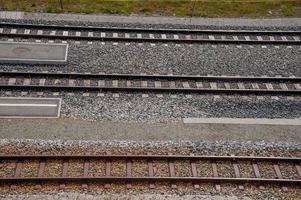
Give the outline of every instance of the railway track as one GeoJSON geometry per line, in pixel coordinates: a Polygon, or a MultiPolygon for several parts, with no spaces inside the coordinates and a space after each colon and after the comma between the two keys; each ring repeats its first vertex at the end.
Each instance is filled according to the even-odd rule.
{"type": "Polygon", "coordinates": [[[0,89],[7,90],[34,90],[43,91],[47,90],[52,91],[100,91],[123,92],[161,93],[176,93],[193,94],[197,93],[201,94],[205,93],[218,94],[244,94],[267,95],[301,95],[301,77],[263,77],[225,76],[199,76],[169,75],[122,74],[84,73],[63,73],[41,72],[8,72],[0,71],[0,89]]]}
{"type": "Polygon", "coordinates": [[[135,28],[100,27],[90,26],[79,26],[32,24],[6,23],[1,22],[0,25],[0,37],[19,38],[47,39],[52,40],[74,40],[78,41],[80,40],[97,41],[146,42],[159,42],[190,43],[203,43],[246,44],[273,44],[296,45],[301,45],[301,31],[282,31],[236,30],[208,30],[186,29],[157,29],[135,28]]]}
{"type": "Polygon", "coordinates": [[[220,183],[227,183],[238,184],[240,189],[244,189],[244,183],[259,185],[262,189],[264,184],[274,184],[281,185],[283,190],[287,191],[289,185],[300,186],[301,182],[301,158],[297,157],[269,157],[247,156],[212,156],[190,155],[154,155],[150,154],[144,155],[113,155],[109,153],[106,155],[47,155],[43,154],[39,155],[0,155],[0,166],[13,165],[15,167],[4,167],[0,168],[0,179],[1,183],[17,185],[16,184],[24,182],[34,182],[39,185],[46,182],[52,181],[61,183],[63,187],[66,183],[73,182],[81,182],[86,188],[91,181],[104,182],[108,188],[111,183],[116,183],[125,182],[129,188],[132,182],[147,182],[151,188],[155,188],[155,183],[162,182],[170,182],[172,187],[176,189],[176,182],[185,182],[192,183],[195,188],[199,188],[199,184],[204,183],[211,183],[215,184],[216,189],[220,190],[220,183]],[[251,169],[250,176],[242,175],[240,168],[243,162],[248,164],[249,169],[251,169]],[[119,176],[114,175],[115,161],[121,162],[123,166],[118,168],[124,169],[119,176]],[[220,170],[220,165],[227,165],[233,176],[226,175],[224,170],[220,170]],[[51,168],[51,162],[55,161],[59,166],[54,174],[50,174],[51,168]],[[160,171],[157,164],[163,162],[167,167],[164,172],[160,171]],[[284,172],[290,169],[295,173],[289,178],[285,177],[284,172]],[[270,172],[268,177],[264,175],[268,165],[273,172],[273,176],[270,172]],[[71,174],[75,166],[82,166],[76,170],[79,174],[75,176],[71,174]],[[30,175],[24,175],[22,170],[30,168],[30,175]],[[31,163],[39,163],[35,167],[31,167],[31,163]],[[142,173],[139,175],[135,174],[136,169],[142,173]],[[202,168],[203,164],[207,165],[207,168],[202,168]],[[134,165],[135,162],[141,163],[138,165],[134,165]],[[100,168],[103,170],[97,170],[94,168],[100,168]],[[201,175],[204,173],[208,175],[201,175]],[[96,171],[100,172],[95,174],[96,171]]]}

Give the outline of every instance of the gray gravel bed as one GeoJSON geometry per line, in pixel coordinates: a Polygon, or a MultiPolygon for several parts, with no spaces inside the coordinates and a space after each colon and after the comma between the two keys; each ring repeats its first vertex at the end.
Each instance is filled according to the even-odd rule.
{"type": "Polygon", "coordinates": [[[175,99],[167,97],[160,98],[154,97],[143,98],[139,95],[135,95],[131,97],[122,94],[118,99],[111,96],[99,97],[86,97],[66,96],[63,98],[62,109],[62,117],[96,120],[128,121],[145,122],[156,122],[177,121],[182,118],[191,117],[223,117],[246,118],[301,118],[300,100],[293,101],[284,99],[280,100],[262,99],[264,100],[254,100],[251,98],[245,99],[235,96],[224,96],[219,99],[214,99],[210,96],[195,96],[191,98],[180,97],[175,99]]]}
{"type": "Polygon", "coordinates": [[[32,24],[67,25],[82,26],[93,26],[116,27],[121,27],[144,28],[150,28],[181,29],[214,29],[212,30],[223,29],[228,30],[232,29],[245,30],[243,29],[250,30],[301,30],[301,26],[292,25],[290,26],[270,24],[261,26],[259,25],[255,26],[249,25],[240,25],[242,26],[235,25],[231,25],[226,23],[224,24],[220,23],[220,25],[216,25],[215,23],[209,23],[202,25],[194,25],[189,23],[185,24],[166,23],[162,24],[158,23],[140,23],[126,22],[122,23],[112,22],[103,22],[81,21],[78,20],[74,21],[67,21],[62,19],[60,20],[52,20],[50,21],[41,19],[22,19],[17,20],[9,19],[1,19],[2,22],[29,23],[32,24]]]}
{"type": "MultiPolygon", "coordinates": [[[[157,97],[154,93],[147,97],[143,97],[139,94],[118,93],[119,97],[115,97],[116,93],[107,93],[103,96],[97,96],[97,93],[91,93],[90,96],[83,96],[83,92],[79,93],[74,93],[74,96],[71,96],[66,93],[61,93],[57,96],[52,95],[52,92],[44,93],[43,97],[62,97],[61,113],[61,117],[66,118],[103,121],[122,122],[144,122],[149,123],[164,122],[177,122],[185,118],[219,117],[232,118],[301,118],[300,98],[288,99],[284,97],[276,100],[268,96],[263,97],[263,99],[258,99],[254,96],[222,95],[217,98],[211,95],[193,95],[188,98],[183,95],[177,95],[176,98],[172,98],[168,95],[163,95],[163,97],[157,97]]],[[[25,97],[41,97],[34,93],[29,92],[25,97]]],[[[21,96],[21,91],[16,91],[10,96],[21,96]]],[[[5,91],[0,91],[0,96],[5,97],[6,95],[5,91]]]]}
{"type": "Polygon", "coordinates": [[[291,49],[286,46],[279,46],[279,49],[269,45],[265,49],[258,45],[253,45],[253,49],[248,45],[241,45],[239,49],[236,45],[220,45],[214,46],[206,44],[202,45],[197,44],[190,46],[186,43],[179,46],[170,43],[167,47],[163,44],[158,44],[152,47],[148,42],[140,46],[136,43],[130,43],[130,46],[120,42],[117,46],[112,43],[107,43],[104,45],[99,42],[95,42],[91,45],[85,44],[75,44],[71,42],[68,58],[68,64],[65,66],[43,65],[24,65],[0,64],[0,70],[22,70],[26,71],[30,70],[37,71],[63,71],[68,72],[72,71],[81,72],[85,72],[126,73],[167,74],[171,73],[175,74],[206,75],[210,74],[215,75],[250,75],[259,76],[263,75],[270,76],[280,75],[285,76],[301,76],[301,48],[293,45],[291,49]]]}
{"type": "Polygon", "coordinates": [[[248,155],[253,154],[257,156],[268,156],[272,155],[277,156],[301,156],[301,147],[300,143],[279,142],[275,143],[243,141],[241,142],[231,141],[232,142],[218,141],[213,142],[207,141],[199,141],[195,142],[182,140],[183,141],[133,141],[129,140],[125,141],[115,140],[110,141],[94,140],[55,140],[23,139],[0,139],[0,148],[3,153],[19,154],[20,153],[28,154],[39,153],[47,153],[52,154],[63,153],[82,154],[89,153],[94,155],[97,154],[105,154],[110,151],[113,154],[124,154],[128,153],[135,154],[143,154],[149,152],[153,154],[166,154],[168,153],[188,155],[192,153],[196,155],[248,155]]]}

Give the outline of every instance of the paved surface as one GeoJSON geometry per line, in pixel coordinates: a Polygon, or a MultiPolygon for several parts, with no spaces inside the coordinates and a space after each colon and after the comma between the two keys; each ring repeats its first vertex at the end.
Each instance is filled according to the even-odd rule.
{"type": "Polygon", "coordinates": [[[281,118],[275,119],[257,118],[184,118],[182,123],[189,124],[232,124],[251,125],[299,125],[300,127],[301,123],[301,119],[285,119],[281,118]]]}
{"type": "Polygon", "coordinates": [[[100,22],[123,23],[130,23],[153,24],[177,24],[190,25],[229,26],[239,26],[262,27],[266,27],[279,26],[286,27],[297,26],[301,26],[301,22],[300,18],[282,18],[268,19],[270,18],[262,19],[234,18],[206,18],[196,17],[192,18],[176,17],[155,17],[133,16],[126,16],[104,15],[97,15],[75,14],[61,14],[39,13],[10,12],[0,11],[0,18],[7,19],[26,19],[30,20],[33,19],[55,21],[65,20],[66,21],[81,21],[100,22]]]}
{"type": "Polygon", "coordinates": [[[147,140],[153,141],[162,140],[186,140],[199,141],[204,140],[213,141],[217,140],[224,141],[244,141],[248,140],[253,141],[280,142],[301,142],[301,126],[253,125],[201,124],[165,123],[158,123],[154,124],[138,123],[96,122],[68,119],[0,119],[0,139],[39,139],[46,140],[57,139],[80,140],[138,140],[136,141],[147,140]]]}
{"type": "Polygon", "coordinates": [[[24,17],[24,12],[20,12],[8,11],[0,11],[0,18],[5,19],[23,19],[24,17]]]}
{"type": "Polygon", "coordinates": [[[16,97],[18,98],[0,98],[0,118],[2,117],[6,118],[25,117],[42,118],[46,117],[48,118],[57,117],[59,116],[61,100],[58,98],[20,98],[16,97]]]}
{"type": "Polygon", "coordinates": [[[58,44],[36,43],[30,43],[10,42],[0,42],[0,61],[8,63],[16,63],[39,64],[65,64],[67,61],[68,48],[68,44],[58,44]]]}

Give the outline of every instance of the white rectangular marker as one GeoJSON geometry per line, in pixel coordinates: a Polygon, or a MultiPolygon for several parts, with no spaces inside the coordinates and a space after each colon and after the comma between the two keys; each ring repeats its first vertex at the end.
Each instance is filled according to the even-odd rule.
{"type": "Polygon", "coordinates": [[[1,105],[0,103],[0,107],[56,107],[59,105],[55,104],[14,104],[2,103],[1,105]]]}
{"type": "Polygon", "coordinates": [[[0,118],[58,118],[60,115],[61,99],[59,98],[28,98],[12,97],[10,98],[6,97],[2,97],[4,98],[0,98],[0,118]]]}
{"type": "Polygon", "coordinates": [[[26,64],[66,64],[68,55],[68,44],[62,44],[40,43],[36,43],[42,41],[36,41],[35,43],[29,42],[10,42],[0,41],[0,62],[3,63],[26,64]]]}

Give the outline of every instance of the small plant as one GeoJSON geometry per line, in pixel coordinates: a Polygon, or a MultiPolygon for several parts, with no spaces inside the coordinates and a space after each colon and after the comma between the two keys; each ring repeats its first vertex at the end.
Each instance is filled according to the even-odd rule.
{"type": "Polygon", "coordinates": [[[289,16],[293,16],[292,7],[290,6],[282,6],[281,10],[282,10],[283,15],[288,17],[289,16]]]}
{"type": "Polygon", "coordinates": [[[46,12],[49,13],[54,13],[58,12],[58,10],[55,6],[51,5],[48,5],[47,9],[46,7],[46,12]]]}

